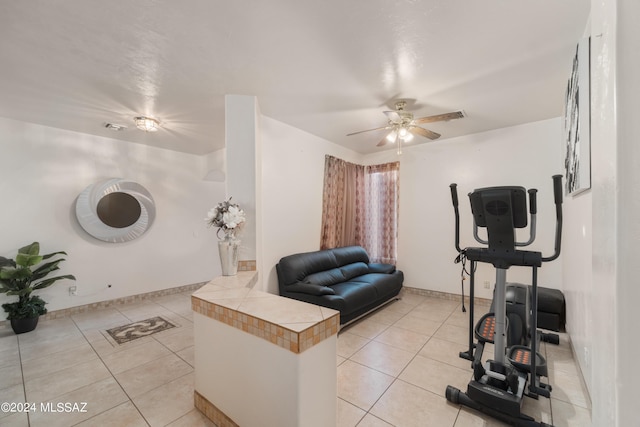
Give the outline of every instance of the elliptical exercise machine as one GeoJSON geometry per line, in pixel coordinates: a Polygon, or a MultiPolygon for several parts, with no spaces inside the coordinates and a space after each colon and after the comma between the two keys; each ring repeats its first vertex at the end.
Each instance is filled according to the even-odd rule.
{"type": "Polygon", "coordinates": [[[522,187],[493,187],[477,189],[469,194],[474,222],[474,239],[487,247],[469,247],[461,250],[459,243],[459,218],[457,188],[455,183],[450,186],[455,215],[455,246],[460,256],[471,262],[470,272],[469,347],[467,351],[459,353],[461,357],[472,361],[474,377],[468,385],[466,393],[452,386],[447,386],[446,397],[450,402],[467,406],[515,426],[530,427],[554,427],[537,421],[521,412],[524,395],[536,399],[541,395],[550,398],[551,386],[540,381],[542,376],[548,377],[546,360],[537,350],[541,340],[556,344],[560,341],[556,334],[545,334],[537,330],[537,269],[542,263],[555,260],[560,254],[562,226],[562,175],[554,175],[553,181],[556,216],[555,248],[553,256],[543,257],[540,252],[519,250],[515,248],[530,245],[535,240],[537,203],[535,189],[529,189],[530,236],[527,242],[516,242],[516,228],[527,228],[526,190],[522,187]],[[474,271],[478,262],[493,264],[496,270],[496,280],[491,312],[484,315],[474,329],[474,271]],[[524,311],[508,313],[506,297],[507,291],[506,272],[510,266],[523,266],[532,268],[532,283],[530,288],[515,284],[509,292],[524,295],[525,300],[524,311]],[[483,367],[482,354],[486,343],[494,343],[494,360],[489,360],[483,367]],[[487,229],[487,240],[483,240],[478,233],[479,226],[487,229]],[[473,334],[478,341],[474,345],[473,334]]]}

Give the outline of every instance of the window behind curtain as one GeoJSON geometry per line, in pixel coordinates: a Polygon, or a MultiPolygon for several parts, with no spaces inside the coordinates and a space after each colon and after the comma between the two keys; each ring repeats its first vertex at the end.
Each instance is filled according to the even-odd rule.
{"type": "Polygon", "coordinates": [[[357,165],[331,156],[325,156],[325,175],[324,180],[321,249],[352,245],[361,245],[366,249],[372,262],[396,263],[399,183],[399,162],[368,166],[357,165]]]}
{"type": "Polygon", "coordinates": [[[368,252],[372,262],[381,262],[395,264],[397,259],[398,212],[399,200],[399,162],[395,162],[378,165],[366,166],[365,171],[365,180],[364,194],[365,208],[363,213],[362,230],[363,240],[361,244],[368,252]]]}

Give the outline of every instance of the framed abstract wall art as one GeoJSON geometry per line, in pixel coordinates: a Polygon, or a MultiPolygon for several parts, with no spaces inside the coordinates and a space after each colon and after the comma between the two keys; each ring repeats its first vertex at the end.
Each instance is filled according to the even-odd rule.
{"type": "Polygon", "coordinates": [[[564,141],[566,150],[565,163],[565,194],[575,195],[590,188],[591,184],[590,145],[590,38],[584,38],[578,43],[573,61],[572,71],[568,82],[565,98],[564,123],[564,141]]]}

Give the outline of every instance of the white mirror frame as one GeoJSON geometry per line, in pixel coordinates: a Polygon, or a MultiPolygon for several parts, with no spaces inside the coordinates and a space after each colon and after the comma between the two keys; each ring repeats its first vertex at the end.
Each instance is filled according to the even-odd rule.
{"type": "Polygon", "coordinates": [[[138,238],[150,228],[155,218],[155,206],[153,198],[147,189],[138,183],[118,178],[111,178],[90,185],[79,194],[76,203],[76,216],[83,229],[89,234],[99,240],[115,243],[127,242],[138,238]],[[114,192],[121,192],[131,195],[140,203],[141,212],[137,221],[131,225],[123,228],[112,227],[102,222],[97,213],[97,207],[100,200],[107,195],[114,192]]]}

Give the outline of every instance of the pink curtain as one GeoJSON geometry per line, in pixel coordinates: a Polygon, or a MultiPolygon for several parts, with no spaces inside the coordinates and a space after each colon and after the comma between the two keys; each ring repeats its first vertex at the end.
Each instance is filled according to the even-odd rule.
{"type": "Polygon", "coordinates": [[[399,181],[399,162],[370,166],[361,166],[330,156],[325,156],[325,165],[321,243],[321,249],[352,245],[361,245],[366,249],[372,262],[396,263],[399,181]]]}
{"type": "Polygon", "coordinates": [[[327,155],[325,159],[325,172],[324,183],[321,240],[320,248],[324,249],[358,244],[360,229],[360,214],[363,209],[364,202],[363,198],[364,182],[364,166],[355,164],[327,155]]]}

